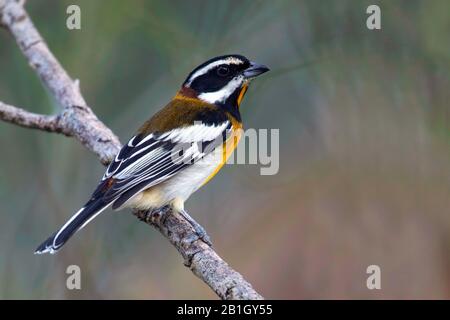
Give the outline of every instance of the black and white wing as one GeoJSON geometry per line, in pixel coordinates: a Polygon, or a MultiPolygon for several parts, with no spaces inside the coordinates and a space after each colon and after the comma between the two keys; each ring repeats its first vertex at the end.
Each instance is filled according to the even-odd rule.
{"type": "Polygon", "coordinates": [[[136,135],[125,145],[107,169],[98,188],[92,197],[101,196],[105,202],[113,202],[113,208],[117,208],[123,205],[129,199],[143,190],[166,180],[197,161],[214,149],[214,145],[222,144],[231,128],[231,124],[228,120],[217,125],[195,124],[187,127],[179,128],[160,134],[150,134],[146,136],[136,135]],[[107,190],[104,184],[108,185],[107,190]]]}
{"type": "Polygon", "coordinates": [[[77,212],[56,232],[46,240],[34,252],[38,254],[47,253],[54,253],[60,249],[69,238],[112,204],[114,208],[118,208],[135,195],[146,188],[153,186],[171,177],[194,163],[213,150],[219,144],[225,140],[231,128],[229,121],[225,121],[215,125],[196,124],[189,126],[172,130],[161,134],[137,135],[130,140],[121,150],[114,160],[109,166],[99,185],[92,195],[91,199],[77,212]]]}

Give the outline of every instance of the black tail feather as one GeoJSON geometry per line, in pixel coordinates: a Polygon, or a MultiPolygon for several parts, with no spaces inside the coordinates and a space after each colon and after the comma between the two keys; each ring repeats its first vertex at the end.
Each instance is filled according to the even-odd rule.
{"type": "Polygon", "coordinates": [[[86,225],[90,220],[94,218],[110,205],[101,200],[94,200],[89,202],[66,222],[61,228],[40,245],[38,247],[35,251],[35,254],[51,253],[52,254],[59,250],[67,241],[70,237],[86,225]]]}

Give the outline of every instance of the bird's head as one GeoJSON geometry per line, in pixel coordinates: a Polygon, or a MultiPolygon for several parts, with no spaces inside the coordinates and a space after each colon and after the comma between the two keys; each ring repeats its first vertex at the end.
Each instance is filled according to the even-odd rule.
{"type": "Polygon", "coordinates": [[[210,59],[197,67],[187,77],[182,86],[182,91],[203,101],[213,104],[239,104],[247,88],[250,80],[270,70],[264,65],[253,62],[241,55],[225,55],[210,59]]]}

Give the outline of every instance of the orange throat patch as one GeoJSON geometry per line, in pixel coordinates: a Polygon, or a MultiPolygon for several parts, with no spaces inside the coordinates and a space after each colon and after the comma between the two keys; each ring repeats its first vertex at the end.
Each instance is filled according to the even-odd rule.
{"type": "Polygon", "coordinates": [[[247,91],[248,87],[248,83],[244,83],[244,85],[242,87],[237,99],[237,106],[239,107],[242,101],[244,96],[247,91]]]}
{"type": "Polygon", "coordinates": [[[208,182],[218,173],[225,164],[236,148],[239,142],[242,135],[242,124],[233,121],[232,126],[232,134],[227,140],[223,142],[222,147],[222,155],[220,164],[216,168],[211,175],[210,174],[204,182],[203,182],[201,186],[205,185],[208,182]]]}

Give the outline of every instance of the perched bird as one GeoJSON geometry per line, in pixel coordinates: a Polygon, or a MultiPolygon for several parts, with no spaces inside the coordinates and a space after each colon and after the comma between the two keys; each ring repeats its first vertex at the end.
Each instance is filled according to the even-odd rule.
{"type": "Polygon", "coordinates": [[[178,212],[192,225],[199,236],[209,243],[209,239],[202,227],[192,219],[184,209],[184,203],[190,195],[211,179],[222,167],[238,143],[242,130],[242,124],[239,106],[247,90],[250,80],[269,70],[266,66],[252,62],[242,55],[226,55],[210,59],[193,70],[188,76],[175,96],[166,106],[145,122],[133,137],[123,147],[108,167],[102,179],[88,202],[65,223],[61,228],[38,247],[34,253],[54,253],[61,248],[72,235],[81,229],[93,219],[110,206],[114,209],[129,207],[142,210],[157,210],[168,205],[178,212]]]}

